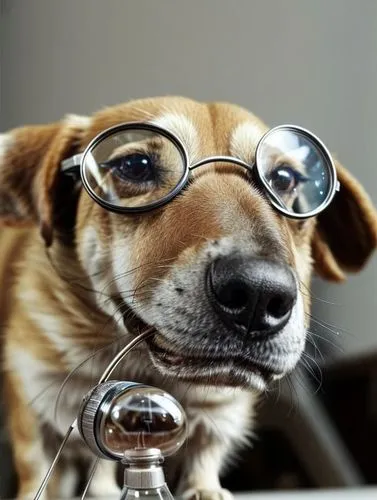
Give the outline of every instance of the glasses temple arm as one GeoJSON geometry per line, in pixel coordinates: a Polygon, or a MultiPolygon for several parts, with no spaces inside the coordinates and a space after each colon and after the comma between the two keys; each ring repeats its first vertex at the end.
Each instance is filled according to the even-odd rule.
{"type": "Polygon", "coordinates": [[[81,154],[77,154],[61,162],[61,172],[65,174],[76,174],[80,167],[82,158],[84,156],[81,154]]]}

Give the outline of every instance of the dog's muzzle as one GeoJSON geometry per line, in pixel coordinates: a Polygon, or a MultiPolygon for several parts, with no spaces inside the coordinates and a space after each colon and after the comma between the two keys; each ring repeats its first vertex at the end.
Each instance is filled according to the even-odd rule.
{"type": "Polygon", "coordinates": [[[198,260],[185,268],[180,268],[166,280],[160,282],[156,294],[152,299],[153,325],[156,329],[156,335],[148,341],[149,351],[154,366],[164,375],[200,384],[245,387],[264,390],[270,381],[293,370],[301,355],[305,342],[304,308],[295,271],[288,264],[271,257],[247,255],[236,252],[216,253],[212,250],[210,259],[198,260]]]}

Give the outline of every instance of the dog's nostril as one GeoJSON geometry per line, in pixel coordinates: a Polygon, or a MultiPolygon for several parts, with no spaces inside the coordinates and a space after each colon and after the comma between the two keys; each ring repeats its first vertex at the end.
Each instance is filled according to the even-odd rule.
{"type": "Polygon", "coordinates": [[[267,305],[266,310],[267,314],[277,319],[284,317],[288,313],[292,306],[292,301],[285,298],[281,296],[273,296],[269,301],[267,305]]]}
{"type": "Polygon", "coordinates": [[[219,292],[217,297],[219,301],[226,307],[233,310],[239,310],[243,309],[248,305],[249,297],[248,292],[243,283],[234,282],[225,287],[219,292]]]}

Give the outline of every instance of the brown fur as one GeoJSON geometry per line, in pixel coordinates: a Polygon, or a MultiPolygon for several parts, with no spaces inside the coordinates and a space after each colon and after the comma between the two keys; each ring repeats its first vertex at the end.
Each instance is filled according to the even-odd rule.
{"type": "MultiPolygon", "coordinates": [[[[247,240],[247,233],[255,233],[266,258],[277,253],[288,264],[296,269],[304,286],[309,287],[313,258],[316,271],[327,279],[341,281],[348,270],[358,270],[365,264],[377,243],[377,219],[375,210],[361,186],[338,162],[336,167],[342,188],[330,207],[317,218],[298,223],[280,216],[257,191],[252,192],[245,181],[243,172],[235,166],[218,164],[198,170],[188,194],[178,198],[160,210],[139,216],[120,216],[109,212],[94,203],[82,188],[78,201],[75,226],[67,237],[66,222],[62,216],[60,162],[83,149],[93,137],[108,127],[127,121],[144,121],[171,112],[186,116],[192,121],[200,141],[199,156],[228,154],[231,134],[238,124],[247,121],[264,131],[266,126],[247,111],[235,106],[219,103],[207,105],[180,98],[161,98],[139,101],[106,109],[94,115],[86,128],[68,118],[52,125],[20,128],[9,133],[10,142],[0,163],[0,219],[1,229],[0,260],[2,283],[13,281],[14,287],[5,286],[1,295],[2,323],[6,323],[4,360],[6,396],[9,409],[9,427],[20,484],[19,497],[33,493],[43,475],[44,469],[35,467],[35,456],[43,442],[37,416],[29,405],[29,398],[17,371],[17,355],[24,353],[38,361],[47,373],[64,378],[84,357],[116,340],[117,324],[95,305],[94,297],[102,291],[91,292],[91,282],[84,269],[87,258],[83,244],[88,227],[93,228],[105,252],[110,252],[113,240],[131,239],[132,266],[137,268],[135,292],[146,305],[158,281],[167,276],[173,265],[183,266],[194,261],[208,239],[215,241],[236,231],[247,240]],[[54,319],[62,326],[60,343],[53,335],[50,324],[37,320],[43,316],[54,319]],[[4,227],[9,225],[23,227],[26,223],[31,228],[18,231],[4,227]],[[50,247],[47,255],[44,244],[50,247]]],[[[210,461],[223,453],[218,442],[208,449],[211,439],[199,428],[196,438],[189,442],[190,456],[186,465],[184,490],[206,489],[207,485],[195,457],[203,446],[202,460],[210,461]]],[[[306,313],[310,308],[308,293],[304,295],[306,313]]],[[[100,366],[89,381],[93,383],[100,373],[100,366]]],[[[218,405],[209,400],[209,406],[218,405]]]]}

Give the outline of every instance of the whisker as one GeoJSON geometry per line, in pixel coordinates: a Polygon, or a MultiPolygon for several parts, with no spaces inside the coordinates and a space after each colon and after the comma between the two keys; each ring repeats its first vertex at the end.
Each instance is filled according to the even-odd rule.
{"type": "MultiPolygon", "coordinates": [[[[320,340],[329,344],[333,347],[339,350],[339,352],[344,352],[344,349],[339,345],[332,341],[328,338],[310,330],[307,330],[307,331],[310,336],[310,337],[314,336],[320,340]]],[[[314,340],[312,339],[311,339],[312,341],[314,340]]]]}
{"type": "Polygon", "coordinates": [[[139,289],[139,288],[144,289],[146,289],[146,291],[144,295],[141,294],[139,298],[143,299],[142,298],[147,296],[147,293],[146,285],[142,285],[142,286],[139,285],[138,287],[126,290],[120,290],[115,294],[113,294],[106,298],[106,299],[103,303],[104,306],[108,303],[120,298],[124,300],[129,299],[127,298],[134,299],[131,301],[134,301],[135,297],[135,291],[139,289]]]}
{"type": "Polygon", "coordinates": [[[350,331],[345,329],[345,328],[334,325],[323,320],[319,320],[319,319],[310,314],[308,314],[308,315],[313,322],[319,325],[333,333],[338,336],[339,334],[340,333],[354,337],[354,333],[350,331]]]}
{"type": "Polygon", "coordinates": [[[105,286],[105,287],[109,287],[114,284],[119,280],[125,277],[127,277],[139,270],[143,268],[151,266],[160,269],[170,268],[170,266],[161,264],[161,262],[166,262],[171,261],[174,259],[170,258],[168,259],[164,259],[160,261],[156,262],[150,261],[152,262],[147,262],[139,265],[135,267],[117,275],[108,282],[105,286]]]}
{"type": "Polygon", "coordinates": [[[32,406],[37,402],[39,398],[43,397],[46,393],[50,389],[55,385],[55,381],[53,381],[45,387],[31,399],[27,402],[28,407],[29,406],[32,406]]]}
{"type": "Polygon", "coordinates": [[[312,299],[329,305],[340,306],[341,304],[329,301],[320,297],[316,296],[310,288],[301,280],[299,280],[299,285],[301,293],[307,296],[308,296],[312,299]],[[304,292],[301,288],[301,286],[305,288],[306,294],[304,292]]]}
{"type": "Polygon", "coordinates": [[[314,394],[318,393],[322,387],[323,383],[323,378],[322,371],[320,366],[314,358],[304,351],[301,360],[304,364],[304,358],[305,356],[307,359],[307,368],[309,372],[310,373],[311,373],[316,382],[318,382],[319,385],[317,389],[314,394]],[[309,364],[309,361],[315,365],[318,370],[319,376],[319,380],[315,373],[313,369],[309,364]],[[310,366],[310,371],[309,369],[310,366]]]}
{"type": "Polygon", "coordinates": [[[120,338],[116,338],[104,346],[100,348],[96,349],[94,353],[93,352],[84,359],[74,368],[70,371],[64,379],[61,385],[57,394],[56,399],[54,411],[54,420],[57,421],[58,408],[63,391],[66,385],[69,381],[77,372],[81,368],[89,361],[98,354],[111,347],[117,342],[121,340],[120,338]]]}
{"type": "Polygon", "coordinates": [[[324,361],[324,358],[322,353],[314,339],[313,340],[311,332],[308,331],[307,333],[310,334],[307,336],[307,340],[314,348],[316,354],[317,351],[322,361],[324,361]]]}
{"type": "MultiPolygon", "coordinates": [[[[311,394],[311,386],[308,385],[308,381],[307,377],[305,377],[303,372],[299,369],[294,372],[295,378],[296,381],[303,391],[311,394]]],[[[298,406],[300,403],[300,398],[296,390],[297,402],[298,406]]],[[[299,361],[299,367],[301,364],[299,361]]],[[[301,359],[300,361],[302,361],[302,357],[301,359]]]]}
{"type": "MultiPolygon", "coordinates": [[[[48,260],[59,278],[69,285],[72,286],[72,282],[71,282],[69,277],[65,276],[62,275],[56,266],[47,247],[45,247],[45,252],[48,260]]],[[[85,286],[80,283],[74,283],[74,285],[83,290],[90,293],[96,293],[94,294],[105,295],[99,291],[85,286]]],[[[80,278],[76,278],[74,279],[78,279],[80,278]]]]}
{"type": "MultiPolygon", "coordinates": [[[[300,361],[301,361],[302,365],[314,379],[318,382],[317,376],[312,366],[311,366],[309,361],[303,357],[302,357],[300,361]]],[[[310,361],[312,361],[311,359],[310,361]]]]}
{"type": "Polygon", "coordinates": [[[297,375],[295,371],[291,376],[286,377],[286,382],[288,386],[290,395],[290,406],[287,417],[289,418],[296,409],[295,403],[298,399],[298,395],[297,390],[291,378],[291,377],[295,376],[296,377],[297,375]]]}

